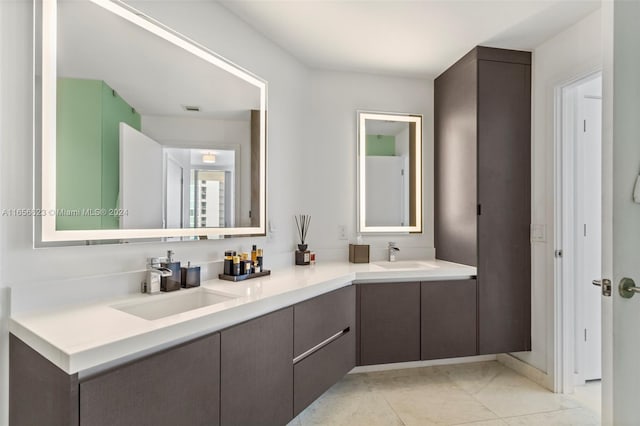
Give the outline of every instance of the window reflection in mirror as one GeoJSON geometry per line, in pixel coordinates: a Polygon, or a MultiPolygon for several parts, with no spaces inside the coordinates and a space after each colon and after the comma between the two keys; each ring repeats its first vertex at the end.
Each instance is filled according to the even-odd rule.
{"type": "Polygon", "coordinates": [[[359,232],[421,232],[421,128],[422,120],[421,116],[405,114],[389,114],[360,112],[359,120],[359,232]]]}

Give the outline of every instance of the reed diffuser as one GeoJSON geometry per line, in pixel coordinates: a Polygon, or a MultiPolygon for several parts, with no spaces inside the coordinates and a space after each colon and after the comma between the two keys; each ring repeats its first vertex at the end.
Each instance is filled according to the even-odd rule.
{"type": "Polygon", "coordinates": [[[310,225],[311,217],[312,216],[308,215],[301,214],[294,217],[296,224],[300,241],[300,244],[297,245],[298,249],[295,255],[296,265],[310,265],[310,253],[307,249],[308,245],[305,243],[309,227],[310,225]]]}

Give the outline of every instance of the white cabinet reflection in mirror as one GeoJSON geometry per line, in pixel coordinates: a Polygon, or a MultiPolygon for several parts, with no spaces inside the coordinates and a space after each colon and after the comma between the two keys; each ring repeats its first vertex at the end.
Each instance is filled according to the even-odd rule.
{"type": "Polygon", "coordinates": [[[40,208],[57,214],[41,218],[41,241],[129,240],[136,238],[198,237],[219,238],[229,235],[258,235],[266,233],[266,82],[139,12],[123,2],[114,0],[53,0],[35,3],[37,17],[42,16],[41,37],[37,38],[36,84],[43,87],[36,101],[36,108],[42,111],[41,128],[42,195],[40,208]]]}
{"type": "Polygon", "coordinates": [[[358,153],[359,187],[359,232],[422,232],[421,163],[422,119],[420,115],[359,112],[359,135],[358,153]]]}
{"type": "Polygon", "coordinates": [[[123,213],[120,219],[120,227],[133,229],[142,228],[162,228],[162,188],[161,184],[163,172],[162,161],[163,157],[162,146],[152,139],[124,123],[120,123],[119,144],[120,162],[119,175],[119,205],[123,213]]]}

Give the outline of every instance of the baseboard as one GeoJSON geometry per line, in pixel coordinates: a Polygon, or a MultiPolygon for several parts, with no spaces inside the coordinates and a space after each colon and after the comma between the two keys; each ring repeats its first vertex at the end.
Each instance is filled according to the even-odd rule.
{"type": "Polygon", "coordinates": [[[458,364],[490,361],[494,361],[497,359],[496,355],[482,355],[476,356],[455,358],[421,361],[404,362],[388,364],[382,364],[367,366],[358,366],[351,370],[349,374],[362,373],[380,371],[394,370],[412,368],[427,367],[432,366],[458,364]]]}
{"type": "Polygon", "coordinates": [[[553,392],[554,390],[553,378],[546,373],[532,366],[510,354],[500,354],[496,355],[497,361],[541,386],[553,392]]]}

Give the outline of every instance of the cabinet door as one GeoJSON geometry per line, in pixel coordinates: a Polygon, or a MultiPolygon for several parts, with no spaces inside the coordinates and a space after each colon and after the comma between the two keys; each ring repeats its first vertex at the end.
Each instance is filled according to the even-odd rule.
{"type": "Polygon", "coordinates": [[[284,425],[293,417],[293,308],[291,307],[255,319],[230,328],[221,332],[221,425],[284,425]]]}
{"type": "Polygon", "coordinates": [[[148,357],[81,382],[80,387],[80,426],[145,425],[153,426],[198,425],[219,425],[220,335],[217,333],[148,357]]]}
{"type": "Polygon", "coordinates": [[[481,209],[478,221],[479,354],[503,353],[530,349],[531,258],[530,237],[531,209],[530,139],[530,65],[480,60],[479,64],[478,151],[478,199],[481,209]]]}
{"type": "Polygon", "coordinates": [[[434,241],[438,258],[444,260],[473,266],[477,266],[477,137],[477,62],[471,53],[440,75],[434,82],[434,229],[434,241]]]}
{"type": "Polygon", "coordinates": [[[476,280],[471,279],[467,280],[422,282],[421,287],[421,359],[425,360],[477,355],[477,349],[476,280]]]}
{"type": "Polygon", "coordinates": [[[13,426],[28,426],[37,425],[60,426],[78,426],[78,374],[69,375],[41,355],[13,334],[10,334],[9,339],[9,424],[13,426]]]}
{"type": "Polygon", "coordinates": [[[420,360],[420,283],[414,282],[404,283],[362,284],[358,285],[360,310],[360,365],[367,365],[420,360]]]}

